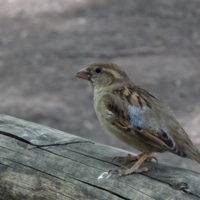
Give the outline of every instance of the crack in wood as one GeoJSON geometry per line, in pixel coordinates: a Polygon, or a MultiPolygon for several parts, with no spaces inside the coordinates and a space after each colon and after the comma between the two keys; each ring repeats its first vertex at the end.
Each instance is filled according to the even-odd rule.
{"type": "Polygon", "coordinates": [[[112,194],[124,200],[131,200],[131,199],[124,197],[112,191],[106,189],[102,187],[100,187],[96,185],[86,182],[76,178],[72,177],[73,178],[78,181],[85,184],[96,188],[107,192],[112,194]]]}
{"type": "Polygon", "coordinates": [[[62,146],[71,144],[84,143],[94,143],[91,141],[82,141],[78,140],[78,141],[67,142],[63,143],[58,143],[43,145],[39,145],[33,144],[31,145],[36,146],[28,149],[31,150],[37,148],[47,147],[58,146],[62,146]]]}
{"type": "MultiPolygon", "coordinates": [[[[66,149],[68,150],[75,153],[86,156],[90,158],[92,158],[99,161],[114,165],[114,166],[118,167],[122,166],[117,164],[116,164],[112,162],[108,162],[110,161],[100,159],[94,156],[91,156],[87,154],[82,153],[79,151],[75,151],[70,149],[66,149]]],[[[53,152],[49,151],[52,153],[55,153],[53,152]]],[[[93,144],[95,144],[94,142],[93,144]]]]}
{"type": "MultiPolygon", "coordinates": [[[[83,164],[90,167],[94,167],[93,166],[85,164],[87,163],[80,162],[74,159],[72,159],[68,157],[66,157],[62,155],[56,153],[46,149],[40,148],[45,151],[53,154],[57,156],[62,157],[66,159],[66,158],[70,160],[78,163],[83,164]]],[[[90,157],[90,156],[85,155],[85,156],[90,157]]],[[[100,168],[95,168],[98,169],[100,168]]]]}
{"type": "Polygon", "coordinates": [[[49,144],[43,145],[38,145],[30,141],[18,136],[7,132],[1,131],[0,132],[1,135],[6,135],[4,136],[10,137],[25,143],[30,145],[34,146],[33,148],[29,148],[29,150],[31,150],[37,148],[43,147],[56,146],[60,146],[72,144],[83,143],[94,143],[94,142],[86,140],[80,140],[68,142],[60,143],[49,144]]]}
{"type": "Polygon", "coordinates": [[[192,192],[188,184],[184,182],[181,182],[173,185],[167,182],[165,182],[159,179],[156,179],[156,178],[146,174],[147,173],[143,173],[141,174],[152,179],[168,185],[173,189],[175,190],[179,190],[183,191],[183,192],[194,196],[200,198],[200,196],[193,193],[192,192]]]}
{"type": "Polygon", "coordinates": [[[25,140],[25,139],[20,137],[16,135],[11,134],[11,133],[0,131],[1,136],[2,135],[6,135],[5,136],[13,138],[18,140],[27,144],[33,145],[35,145],[30,142],[31,141],[25,140]]]}

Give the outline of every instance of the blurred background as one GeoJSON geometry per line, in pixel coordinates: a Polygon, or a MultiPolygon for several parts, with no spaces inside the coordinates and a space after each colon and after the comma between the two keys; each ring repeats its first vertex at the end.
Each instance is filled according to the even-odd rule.
{"type": "MultiPolygon", "coordinates": [[[[186,131],[196,146],[200,149],[200,23],[200,1],[196,0],[154,0],[150,1],[146,0],[126,0],[122,1],[118,0],[59,0],[55,1],[47,0],[0,0],[0,113],[13,116],[48,126],[104,144],[113,146],[134,152],[138,152],[116,139],[102,128],[97,119],[93,107],[93,97],[92,92],[87,82],[73,76],[77,71],[97,61],[111,61],[123,67],[133,81],[151,92],[171,108],[186,131]]],[[[168,163],[200,172],[200,164],[168,153],[156,154],[160,162],[168,163]]]]}

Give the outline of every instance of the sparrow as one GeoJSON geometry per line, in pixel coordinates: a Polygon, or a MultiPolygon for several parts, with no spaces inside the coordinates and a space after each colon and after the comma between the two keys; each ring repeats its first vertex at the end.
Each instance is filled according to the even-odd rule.
{"type": "Polygon", "coordinates": [[[129,154],[125,157],[120,156],[113,159],[123,160],[127,162],[132,161],[138,161],[129,169],[123,167],[119,170],[111,170],[111,172],[117,172],[121,176],[148,171],[148,167],[139,168],[144,161],[150,161],[157,158],[149,156],[154,152],[158,152],[162,153],[167,151],[182,157],[191,159],[200,163],[200,153],[194,145],[185,131],[178,122],[172,112],[167,106],[146,90],[132,82],[128,76],[122,68],[110,62],[98,62],[100,63],[95,63],[76,73],[76,77],[87,80],[92,87],[94,99],[94,108],[98,119],[102,125],[106,129],[115,136],[130,146],[133,147],[142,152],[138,156],[133,156],[129,154]]]}

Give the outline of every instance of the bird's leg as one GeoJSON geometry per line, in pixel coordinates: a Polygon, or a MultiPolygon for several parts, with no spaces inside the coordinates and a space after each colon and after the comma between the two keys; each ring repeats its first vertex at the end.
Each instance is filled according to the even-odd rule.
{"type": "Polygon", "coordinates": [[[148,159],[149,155],[145,153],[143,153],[138,156],[140,156],[137,162],[129,169],[125,168],[126,167],[121,167],[121,170],[110,170],[109,173],[112,172],[110,173],[114,172],[119,173],[120,176],[123,176],[134,173],[139,173],[148,171],[148,168],[147,167],[141,168],[139,170],[139,167],[144,161],[148,159]]]}
{"type": "MultiPolygon", "coordinates": [[[[139,160],[145,153],[141,153],[136,156],[130,155],[132,154],[127,154],[127,156],[122,156],[114,157],[113,160],[115,160],[115,159],[119,161],[123,161],[125,163],[129,163],[130,162],[139,160]]],[[[148,156],[146,160],[147,161],[152,161],[154,159],[156,161],[158,161],[156,157],[150,156],[148,156]]]]}

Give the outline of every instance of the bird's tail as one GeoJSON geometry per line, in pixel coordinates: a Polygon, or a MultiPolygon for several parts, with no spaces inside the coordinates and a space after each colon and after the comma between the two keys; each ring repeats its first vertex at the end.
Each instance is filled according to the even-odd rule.
{"type": "Polygon", "coordinates": [[[195,148],[196,149],[192,149],[192,151],[187,152],[188,157],[193,160],[194,160],[199,163],[200,163],[200,152],[195,148]]]}

